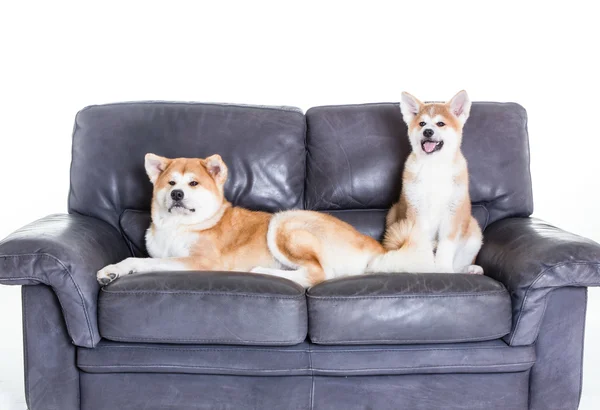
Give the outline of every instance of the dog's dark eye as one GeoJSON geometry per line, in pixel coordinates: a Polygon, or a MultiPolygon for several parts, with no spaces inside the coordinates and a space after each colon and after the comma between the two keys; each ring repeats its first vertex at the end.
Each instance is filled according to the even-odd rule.
{"type": "Polygon", "coordinates": [[[198,184],[198,182],[196,181],[192,181],[188,184],[193,187],[193,186],[197,186],[198,184]]]}
{"type": "Polygon", "coordinates": [[[445,125],[445,123],[443,122],[437,122],[436,126],[437,125],[439,127],[444,127],[445,125]]]}
{"type": "Polygon", "coordinates": [[[420,121],[419,126],[423,127],[427,124],[425,122],[421,122],[420,121]]]}
{"type": "Polygon", "coordinates": [[[173,186],[177,183],[175,181],[169,181],[169,185],[173,186]]]}

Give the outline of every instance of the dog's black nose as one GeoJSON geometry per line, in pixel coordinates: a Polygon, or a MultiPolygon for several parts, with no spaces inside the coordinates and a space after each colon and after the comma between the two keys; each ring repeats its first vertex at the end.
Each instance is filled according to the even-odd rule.
{"type": "Polygon", "coordinates": [[[426,129],[423,131],[423,135],[427,138],[431,138],[433,136],[434,132],[432,129],[426,129]]]}
{"type": "Polygon", "coordinates": [[[181,201],[184,197],[184,192],[180,189],[176,189],[172,191],[171,192],[171,198],[176,201],[181,201]]]}

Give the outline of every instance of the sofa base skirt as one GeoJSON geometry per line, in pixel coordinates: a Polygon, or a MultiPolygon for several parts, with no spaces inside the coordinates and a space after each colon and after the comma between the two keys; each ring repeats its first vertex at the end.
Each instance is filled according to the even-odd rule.
{"type": "Polygon", "coordinates": [[[307,408],[318,410],[334,409],[361,410],[396,410],[400,409],[421,410],[448,410],[459,409],[480,410],[489,409],[515,410],[528,408],[528,385],[529,371],[516,373],[482,374],[435,374],[395,376],[343,377],[315,377],[312,407],[307,408]]]}
{"type": "Polygon", "coordinates": [[[380,410],[412,409],[417,410],[486,409],[527,409],[529,371],[511,373],[459,374],[417,374],[393,376],[353,376],[347,377],[307,376],[287,376],[273,377],[177,374],[121,373],[105,373],[99,374],[81,373],[81,410],[145,409],[150,410],[174,409],[181,410],[308,410],[380,410]]]}

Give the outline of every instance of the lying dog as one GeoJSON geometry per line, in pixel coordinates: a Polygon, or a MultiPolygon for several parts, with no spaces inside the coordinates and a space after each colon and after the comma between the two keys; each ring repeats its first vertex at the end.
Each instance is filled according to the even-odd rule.
{"type": "Polygon", "coordinates": [[[408,93],[402,93],[401,110],[408,129],[412,151],[405,164],[400,200],[391,208],[386,221],[387,228],[383,243],[387,250],[417,248],[430,254],[431,263],[426,263],[418,270],[423,271],[482,273],[483,269],[473,263],[482,243],[482,234],[477,222],[471,215],[471,203],[469,195],[467,162],[461,152],[462,130],[470,111],[471,103],[465,91],[461,91],[448,102],[424,104],[408,93]]]}
{"type": "Polygon", "coordinates": [[[307,287],[338,276],[363,274],[369,272],[394,272],[407,271],[411,267],[403,265],[403,252],[386,252],[382,245],[371,237],[361,234],[350,225],[331,216],[313,211],[294,210],[272,214],[235,207],[224,198],[224,186],[229,171],[218,154],[204,159],[181,158],[170,159],[147,153],[145,160],[146,171],[154,187],[151,210],[152,223],[146,234],[146,243],[150,258],[129,258],[117,264],[106,266],[97,273],[98,283],[105,285],[123,275],[153,271],[202,270],[250,271],[287,278],[307,287]]]}

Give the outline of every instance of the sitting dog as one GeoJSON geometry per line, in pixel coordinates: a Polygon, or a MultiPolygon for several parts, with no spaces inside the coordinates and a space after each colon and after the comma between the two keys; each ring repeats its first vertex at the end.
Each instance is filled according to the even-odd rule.
{"type": "Polygon", "coordinates": [[[417,248],[430,255],[430,262],[420,267],[419,271],[456,272],[483,274],[483,268],[473,264],[482,243],[482,233],[476,220],[472,217],[469,192],[467,163],[461,151],[462,131],[470,111],[471,103],[465,91],[461,91],[446,103],[423,103],[408,93],[403,93],[400,105],[404,120],[407,125],[412,151],[406,162],[402,179],[402,192],[398,203],[394,204],[387,215],[385,235],[383,245],[387,250],[417,248]]]}
{"type": "Polygon", "coordinates": [[[146,171],[154,187],[151,208],[152,223],[146,234],[146,243],[150,258],[129,258],[117,264],[107,266],[97,272],[97,280],[103,286],[123,275],[157,271],[200,270],[250,271],[287,278],[307,287],[338,276],[363,274],[369,272],[390,272],[405,271],[410,267],[402,266],[403,252],[386,252],[382,245],[371,237],[361,234],[350,225],[329,215],[312,211],[294,210],[272,214],[235,207],[224,198],[224,187],[228,174],[228,168],[218,154],[204,159],[181,158],[170,159],[147,153],[145,160],[146,171]]]}

